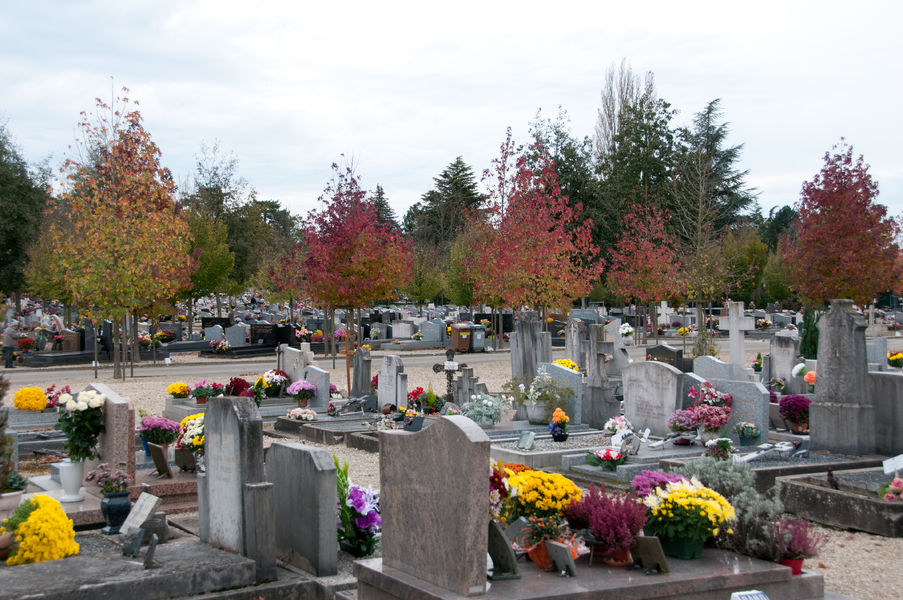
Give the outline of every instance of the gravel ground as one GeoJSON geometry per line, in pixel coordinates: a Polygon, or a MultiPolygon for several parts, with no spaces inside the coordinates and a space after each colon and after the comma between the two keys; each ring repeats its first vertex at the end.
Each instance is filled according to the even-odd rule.
{"type": "MultiPolygon", "coordinates": [[[[896,597],[903,584],[903,538],[886,538],[869,534],[818,527],[828,538],[828,542],[818,557],[804,561],[804,568],[824,575],[826,589],[859,599],[896,597]]],[[[164,389],[174,380],[165,373],[164,366],[157,369],[142,368],[140,377],[124,380],[100,379],[121,395],[131,398],[137,407],[157,416],[162,413],[167,395],[164,389]]],[[[340,461],[348,461],[350,478],[359,485],[379,488],[378,456],[341,445],[321,446],[336,455],[340,461]]],[[[510,378],[510,364],[505,353],[499,353],[499,361],[474,364],[474,372],[494,393],[510,378]]],[[[61,381],[53,374],[60,369],[30,370],[30,384],[47,388],[50,384],[69,385],[77,391],[94,381],[90,369],[85,368],[82,376],[61,381]]],[[[445,374],[435,374],[429,365],[405,365],[410,387],[432,385],[438,394],[445,390],[445,374]]],[[[175,355],[172,362],[178,365],[197,366],[197,375],[189,384],[205,377],[205,365],[210,365],[212,360],[190,355],[175,355]]],[[[345,365],[338,360],[335,369],[321,360],[318,365],[330,371],[331,382],[342,388],[346,388],[345,365]]],[[[236,376],[255,377],[263,372],[237,360],[232,363],[236,376]]],[[[747,359],[751,363],[757,352],[768,352],[768,345],[766,341],[752,340],[747,343],[747,359]]],[[[903,349],[903,338],[889,338],[889,350],[903,349]]],[[[645,356],[645,348],[630,347],[628,352],[636,359],[645,356]]],[[[437,352],[404,353],[404,357],[435,353],[437,363],[445,359],[437,352]]],[[[12,405],[12,393],[17,387],[13,386],[3,403],[12,405]]],[[[374,357],[374,373],[378,370],[380,351],[374,357]]],[[[563,357],[563,349],[556,348],[554,358],[563,357]]],[[[271,445],[276,439],[265,436],[265,445],[271,445]]],[[[721,353],[726,357],[726,348],[721,353]]]]}

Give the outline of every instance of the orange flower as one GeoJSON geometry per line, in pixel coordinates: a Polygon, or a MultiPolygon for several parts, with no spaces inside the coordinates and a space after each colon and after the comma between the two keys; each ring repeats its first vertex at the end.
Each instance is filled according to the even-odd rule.
{"type": "Polygon", "coordinates": [[[814,385],[816,381],[816,372],[814,371],[809,371],[805,374],[804,379],[804,380],[807,384],[811,385],[814,385]]]}

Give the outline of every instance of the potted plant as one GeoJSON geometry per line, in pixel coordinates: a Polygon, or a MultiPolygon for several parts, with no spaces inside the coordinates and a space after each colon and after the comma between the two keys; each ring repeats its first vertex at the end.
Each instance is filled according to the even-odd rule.
{"type": "Polygon", "coordinates": [[[20,389],[14,394],[13,401],[14,408],[21,410],[40,412],[44,410],[47,406],[47,397],[42,389],[38,387],[26,387],[20,389]]]}
{"type": "Polygon", "coordinates": [[[144,442],[166,447],[178,438],[180,431],[180,427],[179,423],[163,417],[147,416],[141,419],[141,423],[139,427],[139,434],[144,442]]]}
{"type": "Polygon", "coordinates": [[[826,543],[827,538],[813,529],[807,521],[800,519],[782,519],[774,524],[773,533],[775,543],[780,557],[778,563],[791,567],[793,575],[801,575],[803,560],[817,555],[822,546],[826,543]]]}
{"type": "Polygon", "coordinates": [[[208,398],[223,395],[224,390],[222,385],[214,382],[209,383],[204,379],[194,384],[191,388],[190,395],[195,398],[197,404],[206,404],[208,398]]]}
{"type": "Polygon", "coordinates": [[[903,368],[903,351],[899,351],[895,353],[888,352],[887,357],[888,362],[889,366],[897,368],[903,368]]]}
{"type": "Polygon", "coordinates": [[[618,332],[621,337],[622,341],[625,345],[629,345],[633,342],[634,328],[630,324],[625,322],[619,326],[618,332]]]}
{"type": "Polygon", "coordinates": [[[532,561],[540,568],[549,569],[552,565],[545,546],[545,540],[563,541],[565,531],[561,517],[562,511],[581,498],[580,489],[569,479],[557,473],[548,473],[541,471],[527,470],[508,477],[508,486],[514,490],[505,501],[504,514],[506,522],[511,522],[521,516],[525,517],[530,524],[530,532],[526,539],[521,539],[516,542],[525,548],[532,561]]]}
{"type": "Polygon", "coordinates": [[[9,471],[0,475],[0,511],[10,510],[18,506],[28,485],[28,479],[19,474],[17,471],[9,471]]]}
{"type": "Polygon", "coordinates": [[[579,366],[574,361],[564,358],[566,359],[560,359],[553,361],[553,363],[574,371],[579,373],[579,366]]]}
{"type": "Polygon", "coordinates": [[[763,367],[763,361],[761,352],[758,353],[756,358],[752,365],[754,372],[761,372],[763,367]]]}
{"type": "Polygon", "coordinates": [[[514,403],[524,406],[529,422],[535,424],[548,424],[555,406],[566,405],[568,400],[575,394],[570,387],[559,383],[544,371],[540,371],[532,381],[528,381],[528,378],[517,378],[506,383],[502,389],[513,398],[514,403]]]}
{"type": "Polygon", "coordinates": [[[885,501],[892,502],[896,502],[901,500],[901,496],[903,496],[903,479],[895,476],[891,481],[881,486],[878,491],[878,496],[885,501]]]}
{"type": "Polygon", "coordinates": [[[568,438],[567,425],[570,419],[568,415],[559,407],[556,407],[549,425],[549,431],[552,436],[554,442],[565,442],[568,438]]]}
{"type": "MultiPolygon", "coordinates": [[[[641,501],[626,494],[605,494],[596,489],[594,485],[590,484],[588,495],[584,496],[578,504],[584,505],[583,510],[589,536],[584,533],[584,538],[598,548],[602,547],[606,550],[602,560],[610,566],[623,567],[634,563],[629,551],[646,522],[646,508],[641,501]]],[[[565,512],[566,516],[572,514],[573,505],[565,512]]]]}
{"type": "Polygon", "coordinates": [[[607,471],[615,471],[618,465],[623,464],[627,458],[625,454],[613,449],[609,448],[607,449],[600,449],[593,452],[588,452],[586,456],[586,463],[592,466],[600,466],[607,471]]]}
{"type": "Polygon", "coordinates": [[[250,388],[251,386],[250,382],[240,377],[232,377],[226,385],[224,389],[224,394],[228,396],[240,396],[242,392],[250,388]]]}
{"type": "Polygon", "coordinates": [[[657,488],[642,500],[649,510],[646,531],[659,537],[665,554],[686,560],[700,557],[704,541],[709,537],[717,534],[721,528],[729,526],[735,519],[734,509],[722,495],[704,486],[695,478],[688,481],[670,482],[663,488],[657,488]]]}
{"type": "Polygon", "coordinates": [[[172,397],[177,399],[186,398],[189,396],[191,391],[188,385],[182,382],[176,382],[169,385],[166,390],[172,397]]]}
{"type": "Polygon", "coordinates": [[[66,515],[58,501],[44,494],[38,494],[24,501],[15,508],[9,518],[0,522],[6,535],[10,536],[12,544],[9,548],[10,555],[6,562],[9,566],[59,559],[78,554],[79,546],[74,540],[75,534],[72,522],[66,515]]]}
{"type": "Polygon", "coordinates": [[[735,451],[732,442],[729,438],[716,438],[706,442],[706,447],[705,456],[713,458],[717,460],[728,460],[735,451]]]}
{"type": "Polygon", "coordinates": [[[54,428],[63,432],[67,436],[62,446],[68,454],[68,462],[64,461],[60,464],[60,478],[65,494],[60,498],[60,502],[75,502],[84,499],[79,490],[84,476],[84,461],[100,457],[96,449],[99,435],[105,431],[103,408],[107,397],[92,390],[86,390],[74,396],[62,394],[59,399],[59,418],[54,428]]]}
{"type": "Polygon", "coordinates": [[[289,377],[285,371],[278,369],[273,369],[263,373],[263,378],[266,385],[265,388],[266,397],[278,397],[289,383],[289,377]]]}
{"type": "MultiPolygon", "coordinates": [[[[682,434],[693,431],[698,427],[696,414],[693,410],[687,409],[677,409],[666,421],[668,428],[673,432],[682,434]]],[[[691,441],[690,437],[680,436],[673,440],[674,445],[689,445],[691,441]]]]}
{"type": "Polygon", "coordinates": [[[463,414],[483,428],[490,428],[500,421],[504,405],[504,401],[498,398],[485,394],[476,394],[471,396],[471,400],[462,406],[463,414]]]}
{"type": "Polygon", "coordinates": [[[174,456],[175,461],[181,470],[192,471],[196,470],[199,465],[203,466],[202,462],[204,443],[204,413],[198,413],[184,418],[180,423],[180,432],[176,442],[174,456]]]}
{"type": "Polygon", "coordinates": [[[761,433],[757,426],[751,422],[743,421],[736,424],[733,429],[739,438],[741,446],[748,446],[753,445],[755,440],[761,435],[761,433]]]}
{"type": "Polygon", "coordinates": [[[809,412],[811,401],[807,396],[793,394],[781,397],[779,404],[779,410],[780,414],[790,425],[790,429],[797,433],[802,433],[808,430],[809,412]]]}
{"type": "Polygon", "coordinates": [[[729,407],[704,404],[700,404],[693,409],[696,416],[698,425],[701,425],[700,438],[705,442],[720,436],[721,429],[729,423],[731,409],[729,407]]]}
{"type": "Polygon", "coordinates": [[[129,497],[128,487],[132,480],[131,476],[124,471],[125,462],[120,462],[118,468],[114,470],[106,463],[99,464],[96,469],[89,472],[86,477],[87,481],[95,480],[105,497],[101,500],[101,511],[107,526],[101,529],[102,533],[110,535],[119,533],[120,527],[125,521],[131,509],[131,504],[129,497]]]}
{"type": "Polygon", "coordinates": [[[634,477],[631,483],[632,490],[637,497],[641,499],[653,492],[657,488],[662,488],[666,487],[668,483],[682,481],[689,481],[684,475],[673,473],[667,473],[658,471],[642,470],[640,474],[634,477]]]}
{"type": "Polygon", "coordinates": [[[311,399],[315,396],[317,389],[313,383],[303,379],[291,383],[286,390],[286,393],[293,397],[297,402],[300,408],[306,407],[311,399]]]}

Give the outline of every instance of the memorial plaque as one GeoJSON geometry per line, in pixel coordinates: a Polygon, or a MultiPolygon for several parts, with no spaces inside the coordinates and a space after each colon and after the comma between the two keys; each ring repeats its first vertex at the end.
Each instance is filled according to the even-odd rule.
{"type": "Polygon", "coordinates": [[[168,462],[168,458],[165,453],[163,447],[152,443],[148,441],[148,447],[158,475],[158,478],[173,478],[172,473],[168,462]]]}
{"type": "Polygon", "coordinates": [[[161,501],[162,500],[158,497],[146,492],[142,492],[123,523],[120,529],[124,534],[128,534],[141,528],[148,519],[153,516],[161,501]]]}

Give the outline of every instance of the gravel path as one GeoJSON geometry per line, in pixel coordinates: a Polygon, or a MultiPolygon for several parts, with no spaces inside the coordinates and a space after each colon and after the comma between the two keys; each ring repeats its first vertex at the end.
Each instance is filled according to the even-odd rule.
{"type": "MultiPolygon", "coordinates": [[[[903,538],[887,538],[856,532],[843,531],[819,527],[829,540],[820,556],[805,561],[803,568],[821,573],[825,578],[825,589],[859,599],[897,597],[903,586],[903,538]]],[[[42,369],[17,369],[12,373],[14,383],[2,404],[12,405],[12,392],[25,385],[37,385],[46,389],[50,384],[67,385],[78,391],[94,381],[102,381],[121,395],[132,399],[136,407],[154,415],[161,414],[165,405],[165,387],[174,381],[163,365],[155,367],[144,366],[136,370],[136,379],[114,380],[108,376],[95,380],[89,367],[74,371],[70,368],[42,369]],[[57,378],[64,372],[68,377],[64,380],[57,378]]],[[[192,381],[182,378],[188,385],[206,377],[215,364],[218,372],[227,371],[233,376],[255,377],[275,365],[255,360],[214,361],[191,355],[175,355],[172,362],[177,366],[190,368],[181,372],[193,373],[192,381]]],[[[350,465],[350,477],[357,485],[379,487],[378,455],[337,445],[322,446],[350,465]]],[[[432,372],[431,363],[445,360],[437,352],[420,352],[403,354],[410,387],[431,385],[439,394],[445,390],[445,376],[432,372]]],[[[475,375],[485,382],[491,392],[497,392],[510,377],[510,365],[507,352],[500,352],[492,356],[479,356],[472,360],[475,375]]],[[[318,360],[317,365],[330,371],[330,380],[340,388],[346,388],[345,365],[339,360],[333,370],[331,360],[318,360]]],[[[768,341],[750,340],[746,347],[749,363],[753,360],[757,352],[768,352],[768,341]]],[[[889,350],[903,349],[903,338],[889,338],[889,350]]],[[[635,359],[645,356],[645,349],[632,347],[628,350],[635,359]]],[[[379,369],[381,351],[374,355],[374,373],[379,369]]],[[[554,348],[554,358],[563,358],[563,348],[554,348]]],[[[265,436],[265,445],[271,445],[276,439],[265,436]]],[[[217,377],[211,379],[225,383],[229,377],[217,377]]],[[[727,356],[725,339],[722,355],[727,356]]],[[[464,363],[471,357],[461,357],[464,363]]]]}

